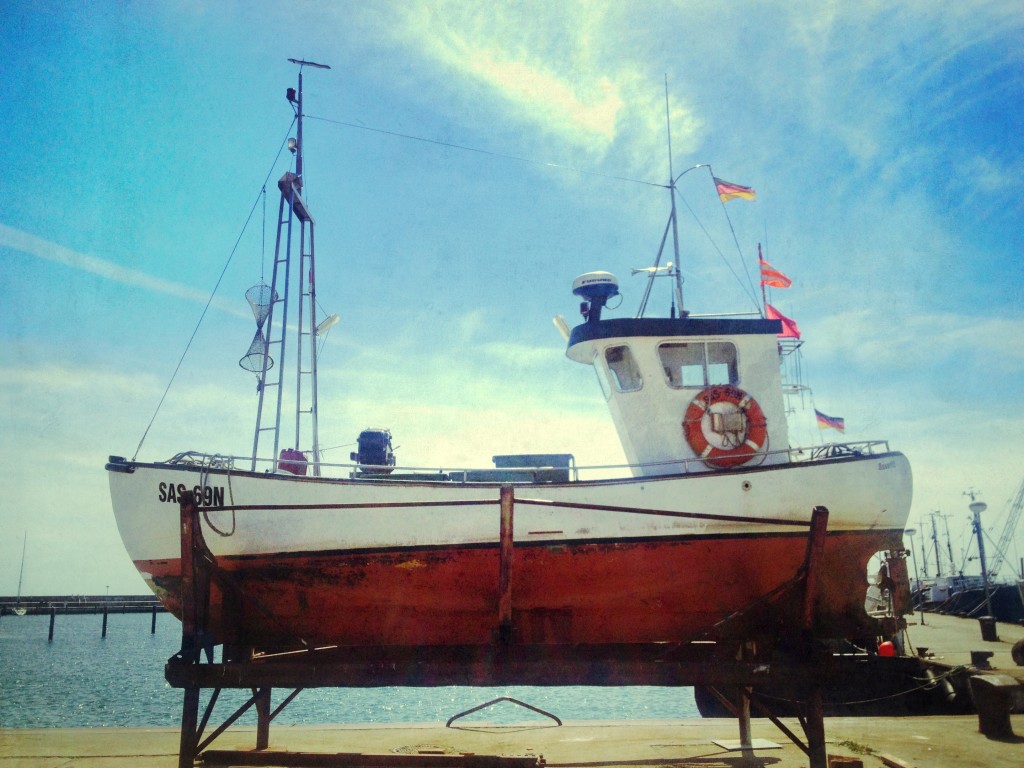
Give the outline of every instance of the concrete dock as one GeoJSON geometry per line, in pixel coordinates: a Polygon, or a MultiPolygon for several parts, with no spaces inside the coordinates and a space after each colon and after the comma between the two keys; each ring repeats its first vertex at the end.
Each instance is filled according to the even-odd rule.
{"type": "MultiPolygon", "coordinates": [[[[388,726],[274,726],[269,751],[352,753],[379,755],[456,755],[541,756],[547,766],[622,768],[661,766],[715,768],[761,767],[795,768],[808,766],[807,757],[767,720],[754,720],[752,734],[756,749],[745,763],[742,751],[726,749],[718,743],[737,740],[737,724],[732,720],[572,722],[561,725],[486,726],[478,725],[449,728],[436,724],[388,726]]],[[[1024,762],[1024,738],[993,740],[980,734],[974,716],[919,718],[843,718],[826,720],[828,754],[860,760],[863,766],[913,766],[917,768],[1019,768],[1024,762]]],[[[177,768],[178,731],[172,728],[150,729],[32,729],[0,731],[0,767],[9,768],[177,768]]],[[[250,749],[254,743],[255,728],[233,728],[217,741],[223,749],[250,749]]],[[[1024,715],[1013,715],[1014,733],[1024,734],[1024,715]]],[[[356,758],[336,765],[357,766],[356,758]]],[[[789,728],[800,729],[796,721],[786,721],[789,728]]]]}
{"type": "Polygon", "coordinates": [[[908,654],[919,648],[927,648],[931,658],[950,665],[970,665],[972,652],[992,652],[989,662],[993,668],[1024,681],[1024,667],[1017,666],[1010,655],[1015,643],[1024,639],[1024,626],[1006,623],[996,623],[997,641],[983,641],[979,620],[925,613],[923,620],[919,612],[907,617],[908,633],[912,647],[907,649],[908,654]]]}
{"type": "MultiPolygon", "coordinates": [[[[336,765],[359,766],[358,755],[450,755],[455,767],[461,754],[541,757],[547,766],[600,766],[604,768],[661,766],[715,768],[750,766],[793,768],[809,764],[806,755],[765,718],[752,722],[753,754],[730,748],[738,738],[738,721],[725,719],[551,723],[544,721],[514,726],[484,724],[485,711],[472,723],[464,721],[447,729],[443,724],[271,726],[269,751],[344,753],[354,756],[336,765]]],[[[995,739],[981,734],[977,715],[888,718],[825,718],[825,730],[829,756],[847,758],[834,764],[846,767],[873,766],[965,768],[1024,765],[1024,713],[1009,716],[1014,735],[995,739]]],[[[139,729],[0,729],[0,768],[177,768],[179,733],[174,727],[139,729]]],[[[979,621],[927,614],[923,627],[917,614],[908,630],[913,648],[927,647],[936,659],[952,666],[971,664],[971,651],[991,651],[992,673],[1024,680],[1024,667],[1016,667],[1009,653],[1014,643],[1024,637],[1024,626],[997,624],[998,641],[983,641],[979,621]]],[[[232,727],[211,746],[216,749],[251,749],[255,742],[255,727],[232,727]]],[[[782,720],[792,731],[801,733],[797,720],[782,720]]]]}

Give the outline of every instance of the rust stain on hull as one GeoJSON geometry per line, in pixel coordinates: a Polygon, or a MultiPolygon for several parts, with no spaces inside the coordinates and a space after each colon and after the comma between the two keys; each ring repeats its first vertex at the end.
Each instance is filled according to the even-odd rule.
{"type": "MultiPolygon", "coordinates": [[[[511,566],[511,637],[514,642],[567,644],[677,642],[704,636],[710,639],[772,637],[800,631],[802,592],[792,582],[805,561],[806,537],[780,534],[729,538],[704,538],[655,541],[515,546],[511,566]]],[[[278,555],[216,560],[236,596],[225,600],[222,587],[214,586],[211,598],[212,629],[219,639],[262,647],[293,645],[300,638],[310,644],[367,645],[474,645],[494,642],[499,620],[499,550],[496,546],[391,552],[278,555]]],[[[874,625],[863,609],[868,559],[879,550],[899,547],[898,535],[884,536],[877,531],[828,535],[813,616],[817,636],[853,638],[872,634],[874,625]]],[[[138,570],[151,574],[155,589],[170,610],[180,616],[180,564],[178,560],[137,561],[138,570]]]]}

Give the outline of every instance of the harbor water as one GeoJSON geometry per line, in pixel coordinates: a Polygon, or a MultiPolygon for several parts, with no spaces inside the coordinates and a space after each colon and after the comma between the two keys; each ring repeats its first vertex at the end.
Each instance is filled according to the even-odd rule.
{"type": "MultiPolygon", "coordinates": [[[[150,614],[109,614],[106,638],[101,637],[102,615],[56,615],[53,641],[48,643],[49,615],[0,617],[0,728],[132,727],[179,726],[183,692],[168,685],[163,677],[164,662],[180,648],[180,623],[170,614],[159,614],[152,634],[150,614]]],[[[442,687],[433,688],[305,689],[274,721],[292,724],[349,723],[444,723],[453,715],[505,695],[547,711],[565,721],[678,719],[699,717],[691,688],[644,687],[541,687],[517,686],[502,688],[442,687]]],[[[542,716],[507,701],[468,716],[466,722],[529,722],[542,716]]],[[[226,715],[248,698],[242,691],[225,690],[218,701],[216,712],[226,715]]],[[[255,716],[248,712],[241,722],[255,723],[255,716]]],[[[279,702],[288,691],[275,691],[275,700],[279,702]]]]}

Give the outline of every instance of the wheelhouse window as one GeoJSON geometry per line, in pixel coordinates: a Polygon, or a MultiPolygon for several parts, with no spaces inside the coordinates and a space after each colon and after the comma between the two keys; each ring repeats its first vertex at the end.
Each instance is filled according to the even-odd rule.
{"type": "Polygon", "coordinates": [[[661,362],[669,385],[676,388],[701,388],[709,385],[738,384],[735,346],[728,342],[697,342],[689,343],[671,342],[660,345],[658,349],[661,362]]]}
{"type": "Polygon", "coordinates": [[[642,378],[638,367],[629,347],[623,345],[610,347],[605,350],[605,358],[616,388],[621,392],[638,391],[642,386],[642,378]]]}

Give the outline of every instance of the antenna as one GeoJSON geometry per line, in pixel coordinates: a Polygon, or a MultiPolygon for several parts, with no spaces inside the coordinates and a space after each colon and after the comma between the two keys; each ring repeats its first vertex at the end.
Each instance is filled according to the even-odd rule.
{"type": "MultiPolygon", "coordinates": [[[[666,186],[670,195],[670,213],[653,266],[643,271],[648,272],[648,280],[636,317],[643,318],[655,278],[660,272],[675,278],[673,309],[678,305],[678,316],[682,318],[688,316],[689,312],[684,308],[682,287],[683,281],[680,265],[680,248],[677,219],[676,196],[676,184],[686,173],[704,167],[711,169],[709,164],[699,163],[681,172],[678,176],[674,174],[674,164],[672,150],[670,103],[666,73],[665,78],[665,94],[666,128],[668,148],[669,182],[666,186]],[[674,260],[664,267],[659,266],[668,237],[669,231],[672,231],[674,260]]],[[[639,270],[634,270],[632,274],[637,274],[639,270]]]]}
{"type": "Polygon", "coordinates": [[[665,74],[665,98],[669,169],[669,189],[671,201],[671,219],[675,260],[676,267],[674,271],[676,284],[675,297],[678,307],[679,316],[684,317],[688,314],[684,308],[683,302],[681,269],[679,267],[679,259],[680,255],[675,192],[675,182],[672,153],[670,109],[667,74],[665,74]]]}

